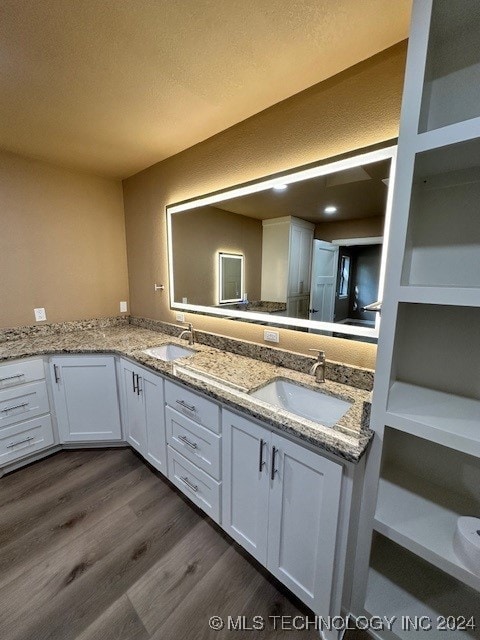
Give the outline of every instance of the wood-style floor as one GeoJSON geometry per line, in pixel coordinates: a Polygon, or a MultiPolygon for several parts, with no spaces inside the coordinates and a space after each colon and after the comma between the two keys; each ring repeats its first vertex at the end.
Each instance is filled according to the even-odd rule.
{"type": "Polygon", "coordinates": [[[0,640],[193,640],[207,638],[239,640],[243,638],[319,638],[316,631],[280,631],[268,623],[264,631],[212,631],[207,624],[210,616],[245,616],[250,622],[253,616],[305,615],[306,611],[205,517],[129,449],[63,451],[0,479],[0,640]]]}

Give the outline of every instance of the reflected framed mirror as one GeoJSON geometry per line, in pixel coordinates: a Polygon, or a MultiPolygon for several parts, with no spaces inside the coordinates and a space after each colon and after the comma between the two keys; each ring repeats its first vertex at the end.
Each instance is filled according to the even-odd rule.
{"type": "Polygon", "coordinates": [[[234,303],[243,302],[246,297],[246,293],[244,293],[244,256],[240,254],[234,254],[219,252],[219,291],[218,304],[223,305],[229,303],[234,303]]]}
{"type": "Polygon", "coordinates": [[[385,144],[260,179],[167,207],[170,308],[330,335],[375,340],[378,335],[385,266],[387,233],[390,215],[396,156],[396,144],[385,144]]]}

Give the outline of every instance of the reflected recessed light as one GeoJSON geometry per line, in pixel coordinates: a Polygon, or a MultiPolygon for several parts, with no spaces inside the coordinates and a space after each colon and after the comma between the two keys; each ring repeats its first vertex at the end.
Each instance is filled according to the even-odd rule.
{"type": "Polygon", "coordinates": [[[324,213],[328,214],[332,214],[336,212],[337,212],[337,207],[331,205],[326,207],[325,206],[324,213]]]}
{"type": "Polygon", "coordinates": [[[287,189],[287,185],[285,184],[280,184],[273,186],[273,190],[278,191],[283,191],[287,189]]]}

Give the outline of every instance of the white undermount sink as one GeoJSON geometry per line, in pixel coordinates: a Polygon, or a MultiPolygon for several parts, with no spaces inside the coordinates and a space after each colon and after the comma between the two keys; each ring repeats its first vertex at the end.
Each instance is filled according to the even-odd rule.
{"type": "Polygon", "coordinates": [[[298,416],[317,422],[327,427],[333,427],[351,406],[352,402],[328,395],[319,390],[311,389],[282,378],[277,378],[264,386],[250,393],[251,396],[264,402],[280,408],[298,416]]]}
{"type": "Polygon", "coordinates": [[[154,347],[143,350],[142,352],[152,357],[165,361],[173,361],[179,359],[188,357],[196,353],[195,350],[172,343],[168,343],[157,347],[154,347]]]}

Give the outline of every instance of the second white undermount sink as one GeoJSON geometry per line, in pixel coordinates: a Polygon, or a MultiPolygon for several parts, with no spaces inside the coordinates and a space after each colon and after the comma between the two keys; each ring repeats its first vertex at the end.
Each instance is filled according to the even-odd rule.
{"type": "Polygon", "coordinates": [[[326,427],[333,427],[351,406],[352,402],[326,394],[321,391],[303,386],[282,378],[277,378],[264,386],[250,393],[252,397],[301,417],[317,422],[326,427]]]}
{"type": "Polygon", "coordinates": [[[172,361],[191,356],[195,354],[195,350],[172,343],[168,343],[157,347],[154,347],[143,350],[143,353],[155,358],[165,361],[172,361]]]}

